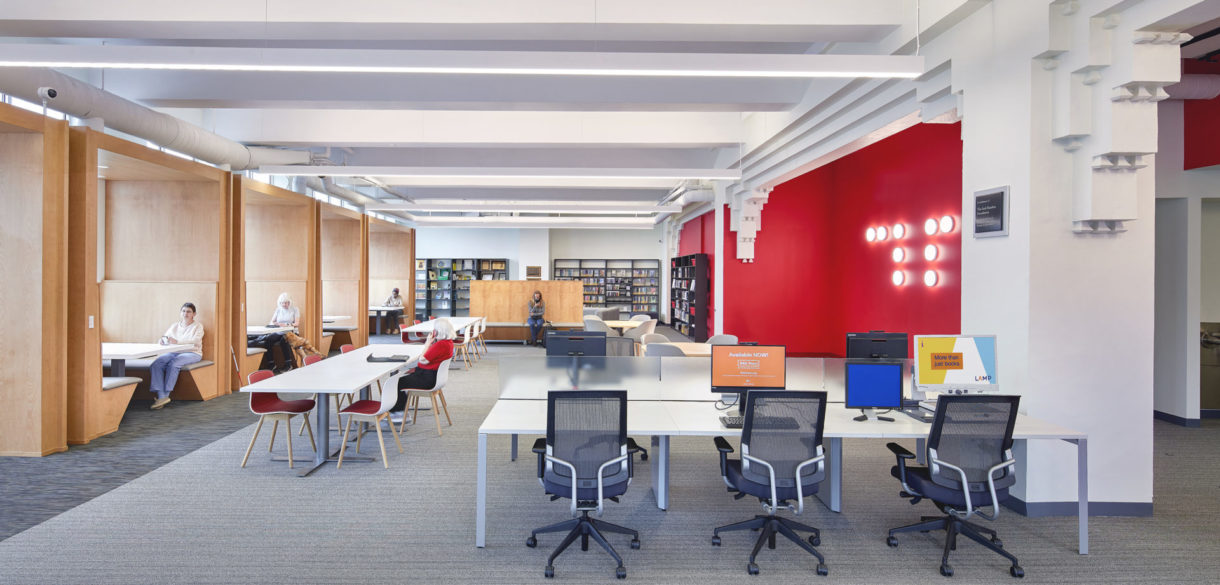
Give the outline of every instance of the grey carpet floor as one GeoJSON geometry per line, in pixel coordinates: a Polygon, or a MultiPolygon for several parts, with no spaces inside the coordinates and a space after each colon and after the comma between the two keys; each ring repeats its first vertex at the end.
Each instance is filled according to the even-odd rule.
{"type": "MultiPolygon", "coordinates": [[[[544,536],[536,550],[523,546],[530,529],[566,518],[566,502],[550,502],[537,483],[531,458],[509,462],[507,437],[490,440],[488,547],[473,547],[476,429],[496,398],[496,360],[542,353],[538,348],[492,344],[492,354],[469,371],[455,370],[446,391],[455,424],[438,437],[429,414],[404,435],[405,454],[398,454],[390,441],[390,470],[375,462],[326,467],[308,478],[298,478],[281,462],[269,461],[265,428],[247,469],[238,466],[253,427],[252,416],[244,428],[1,542],[0,583],[401,583],[541,583],[546,557],[560,536],[544,536]]],[[[1092,518],[1090,556],[1077,555],[1075,518],[1025,518],[1007,511],[993,524],[1027,571],[1026,583],[1216,583],[1220,578],[1215,553],[1220,492],[1219,421],[1208,421],[1197,430],[1156,423],[1156,514],[1150,518],[1092,518]]],[[[630,581],[656,583],[740,583],[752,535],[729,534],[720,548],[709,546],[711,528],[758,514],[757,502],[735,501],[722,488],[710,439],[676,439],[673,443],[671,510],[657,510],[649,489],[650,465],[638,465],[636,479],[621,504],[609,504],[604,519],[640,530],[643,548],[631,551],[625,537],[610,537],[625,559],[630,581]]],[[[845,441],[845,513],[833,514],[812,500],[803,519],[822,528],[822,547],[832,574],[824,579],[813,576],[814,561],[788,542],[760,554],[761,579],[786,583],[946,583],[938,573],[939,534],[905,536],[896,550],[884,546],[885,530],[935,512],[929,503],[911,506],[896,496],[898,486],[887,473],[892,460],[882,441],[845,441]]],[[[1012,583],[1004,560],[965,540],[953,557],[958,583],[1012,583]]],[[[566,582],[612,582],[614,563],[595,547],[587,553],[571,550],[558,559],[556,579],[566,582]]],[[[377,455],[375,439],[364,443],[364,453],[377,455]]],[[[308,441],[296,443],[298,456],[307,454],[308,441]]]]}

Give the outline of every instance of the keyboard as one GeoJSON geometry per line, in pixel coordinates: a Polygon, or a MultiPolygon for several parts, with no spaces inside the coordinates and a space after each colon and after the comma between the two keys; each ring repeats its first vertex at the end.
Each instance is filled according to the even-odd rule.
{"type": "MultiPolygon", "coordinates": [[[[793,417],[770,417],[760,416],[755,418],[754,424],[759,427],[771,429],[790,430],[799,429],[800,425],[793,417]]],[[[721,416],[720,420],[725,427],[731,429],[738,429],[743,428],[745,417],[738,415],[731,415],[729,416],[721,416]]]]}

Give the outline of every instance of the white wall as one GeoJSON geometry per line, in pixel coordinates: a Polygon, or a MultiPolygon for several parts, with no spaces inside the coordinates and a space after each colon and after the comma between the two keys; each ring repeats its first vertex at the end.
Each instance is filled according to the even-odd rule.
{"type": "Polygon", "coordinates": [[[651,230],[550,229],[550,255],[552,259],[663,259],[662,229],[659,225],[651,230]]]}
{"type": "Polygon", "coordinates": [[[520,268],[521,230],[510,228],[446,228],[422,227],[417,229],[416,240],[416,258],[507,258],[509,262],[509,280],[524,279],[523,269],[520,268]]]}
{"type": "Polygon", "coordinates": [[[1200,306],[1199,317],[1202,322],[1220,322],[1220,199],[1208,198],[1201,200],[1200,244],[1201,274],[1200,306]]]}
{"type": "Polygon", "coordinates": [[[1198,341],[1198,271],[1199,198],[1157,199],[1156,206],[1156,281],[1154,385],[1154,410],[1186,419],[1199,419],[1199,380],[1200,376],[1198,341]]]}
{"type": "Polygon", "coordinates": [[[571,258],[584,259],[659,259],[664,264],[661,227],[648,230],[562,229],[468,228],[444,228],[424,227],[418,228],[416,238],[416,257],[421,258],[507,258],[509,262],[509,278],[515,280],[525,279],[525,265],[540,265],[543,269],[543,279],[549,279],[554,259],[571,258]]]}

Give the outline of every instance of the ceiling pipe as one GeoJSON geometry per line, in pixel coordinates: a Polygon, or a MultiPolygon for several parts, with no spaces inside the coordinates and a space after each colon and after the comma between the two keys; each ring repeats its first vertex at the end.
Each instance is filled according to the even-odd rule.
{"type": "MultiPolygon", "coordinates": [[[[684,207],[691,204],[713,202],[715,197],[714,192],[711,188],[705,188],[687,189],[683,186],[683,192],[672,202],[684,207]]],[[[679,212],[664,212],[657,214],[654,218],[654,223],[659,223],[679,212]]]]}
{"type": "MultiPolygon", "coordinates": [[[[364,206],[373,203],[380,203],[377,199],[371,198],[356,191],[337,185],[328,177],[298,176],[293,178],[293,190],[304,193],[307,188],[344,201],[360,208],[364,212],[364,206]]],[[[401,211],[395,212],[377,211],[381,214],[403,220],[408,223],[410,227],[415,227],[416,217],[409,213],[401,211]]]]}
{"type": "Polygon", "coordinates": [[[1183,100],[1209,100],[1220,96],[1220,75],[1210,74],[1186,74],[1181,76],[1181,82],[1164,87],[1170,99],[1183,100]]]}
{"type": "Polygon", "coordinates": [[[81,119],[100,118],[110,128],[154,143],[158,145],[216,165],[228,165],[231,170],[253,169],[266,165],[310,165],[311,152],[246,146],[169,115],[161,113],[51,69],[17,67],[0,69],[0,91],[34,103],[44,103],[48,107],[81,119]],[[55,89],[56,97],[45,100],[39,94],[42,88],[55,89]]]}

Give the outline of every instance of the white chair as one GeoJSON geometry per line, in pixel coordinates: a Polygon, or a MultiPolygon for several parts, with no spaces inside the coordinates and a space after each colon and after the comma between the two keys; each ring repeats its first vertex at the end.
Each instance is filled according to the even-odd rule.
{"type": "MultiPolygon", "coordinates": [[[[642,324],[624,331],[623,337],[631,339],[638,345],[642,342],[642,337],[647,334],[654,334],[658,321],[655,319],[649,319],[642,324]]],[[[636,353],[639,353],[638,347],[636,353]]]]}
{"type": "Polygon", "coordinates": [[[469,370],[472,366],[472,361],[470,353],[470,349],[472,344],[472,325],[467,326],[459,335],[459,339],[455,340],[455,354],[459,355],[464,361],[466,370],[469,370]]]}
{"type": "Polygon", "coordinates": [[[653,343],[647,345],[645,349],[645,356],[650,357],[673,356],[685,357],[686,354],[677,346],[667,343],[653,343]]]}
{"type": "MultiPolygon", "coordinates": [[[[290,423],[293,417],[301,414],[303,421],[302,427],[310,429],[309,437],[315,453],[317,449],[308,417],[309,412],[315,407],[315,399],[299,400],[282,400],[277,393],[263,392],[251,392],[249,406],[252,413],[260,416],[258,424],[240,466],[245,467],[264,421],[268,419],[274,420],[268,450],[272,451],[275,440],[275,433],[281,420],[285,422],[288,447],[288,467],[293,468],[293,453],[290,423]]],[[[273,374],[270,370],[260,370],[251,373],[248,377],[249,383],[253,384],[271,378],[273,374]]]]}
{"type": "MultiPolygon", "coordinates": [[[[444,411],[449,426],[452,426],[452,422],[443,393],[443,389],[447,382],[448,374],[452,358],[442,361],[437,369],[436,382],[432,389],[406,389],[407,399],[407,408],[412,409],[411,424],[415,423],[418,410],[420,397],[426,396],[430,398],[432,403],[432,410],[435,419],[438,435],[443,435],[440,424],[437,399],[439,398],[439,405],[444,411]]],[[[398,431],[402,432],[406,422],[405,412],[398,431]]]]}
{"type": "Polygon", "coordinates": [[[584,316],[584,328],[586,331],[605,332],[607,337],[622,337],[619,333],[607,325],[604,321],[599,318],[593,318],[589,316],[584,316]]]}
{"type": "Polygon", "coordinates": [[[488,351],[485,340],[485,333],[487,326],[486,318],[480,318],[478,322],[478,329],[476,337],[476,341],[485,354],[488,351]]]}
{"type": "Polygon", "coordinates": [[[647,321],[651,319],[650,315],[644,314],[637,314],[632,316],[629,320],[634,321],[647,321]]]}
{"type": "MultiPolygon", "coordinates": [[[[388,469],[388,459],[381,430],[381,420],[388,420],[390,410],[397,402],[397,386],[398,380],[404,374],[395,374],[379,384],[381,395],[379,400],[360,400],[351,404],[338,413],[348,415],[339,456],[336,468],[341,468],[351,426],[354,420],[371,423],[376,430],[385,468],[388,469]]],[[[389,426],[400,453],[404,452],[398,433],[391,422],[389,426]]],[[[356,450],[359,453],[363,433],[358,431],[356,450]]]]}
{"type": "Polygon", "coordinates": [[[736,335],[726,334],[716,334],[707,339],[705,343],[712,345],[734,345],[738,344],[738,338],[736,335]]]}
{"type": "Polygon", "coordinates": [[[643,335],[640,340],[640,343],[645,346],[654,343],[667,343],[669,342],[668,338],[661,334],[655,333],[649,333],[643,335]]]}

